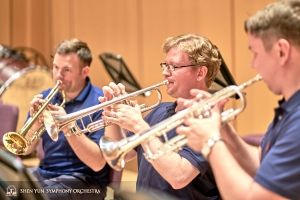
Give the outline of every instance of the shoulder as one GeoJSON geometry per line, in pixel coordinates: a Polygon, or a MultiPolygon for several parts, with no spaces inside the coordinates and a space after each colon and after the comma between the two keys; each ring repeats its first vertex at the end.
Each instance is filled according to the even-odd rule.
{"type": "Polygon", "coordinates": [[[51,92],[52,88],[48,88],[50,89],[43,90],[40,94],[44,95],[43,96],[44,99],[46,96],[47,95],[51,92]]]}
{"type": "Polygon", "coordinates": [[[91,92],[99,96],[103,96],[104,95],[102,89],[94,85],[91,85],[92,89],[91,87],[91,92]]]}
{"type": "Polygon", "coordinates": [[[174,104],[173,102],[164,102],[162,103],[161,103],[151,111],[148,115],[155,115],[167,112],[168,108],[174,104]]]}
{"type": "Polygon", "coordinates": [[[166,116],[171,116],[171,114],[174,110],[172,108],[174,104],[175,103],[169,102],[164,102],[162,103],[161,103],[155,108],[145,117],[145,121],[151,125],[153,125],[157,123],[166,118],[166,116]]]}

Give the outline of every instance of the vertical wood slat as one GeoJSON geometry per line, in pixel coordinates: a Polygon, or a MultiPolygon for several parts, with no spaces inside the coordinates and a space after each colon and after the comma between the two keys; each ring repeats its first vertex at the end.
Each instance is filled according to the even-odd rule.
{"type": "MultiPolygon", "coordinates": [[[[121,54],[139,83],[144,87],[160,82],[163,78],[158,64],[163,61],[165,56],[162,52],[161,45],[167,37],[187,33],[197,33],[208,37],[218,46],[225,60],[235,79],[238,84],[251,78],[257,73],[250,67],[252,55],[247,48],[247,37],[243,29],[243,22],[248,16],[272,1],[273,0],[256,0],[252,1],[240,0],[188,0],[184,1],[178,0],[155,0],[151,1],[145,0],[124,1],[118,0],[105,1],[101,0],[74,1],[48,0],[43,1],[37,0],[26,0],[22,1],[14,0],[0,0],[1,21],[0,42],[15,46],[29,46],[37,49],[44,55],[49,63],[53,62],[48,55],[53,53],[53,48],[61,41],[68,38],[77,37],[87,42],[91,48],[94,58],[91,70],[91,76],[93,83],[101,87],[108,84],[111,80],[97,56],[103,52],[111,52],[121,54]]],[[[234,125],[241,135],[253,132],[264,132],[273,114],[271,110],[275,106],[277,97],[270,93],[264,83],[258,83],[246,90],[248,104],[246,110],[235,120],[234,125]]],[[[164,93],[164,88],[162,87],[164,100],[169,101],[173,100],[164,93]]],[[[153,102],[156,96],[140,101],[153,102]]]]}

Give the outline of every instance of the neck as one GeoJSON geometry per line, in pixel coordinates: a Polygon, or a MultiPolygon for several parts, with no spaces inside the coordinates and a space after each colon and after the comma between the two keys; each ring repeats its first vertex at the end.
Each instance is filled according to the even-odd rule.
{"type": "Polygon", "coordinates": [[[86,82],[79,88],[78,88],[74,91],[70,91],[66,92],[66,102],[70,101],[76,98],[84,88],[87,84],[87,82],[86,82]]]}

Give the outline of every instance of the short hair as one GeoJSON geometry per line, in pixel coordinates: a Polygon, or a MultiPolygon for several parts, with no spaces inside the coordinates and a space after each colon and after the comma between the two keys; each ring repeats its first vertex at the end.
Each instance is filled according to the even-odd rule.
{"type": "Polygon", "coordinates": [[[270,50],[275,40],[282,38],[299,47],[300,47],[300,0],[280,0],[282,1],[275,2],[268,5],[264,8],[260,10],[246,20],[244,24],[244,28],[246,32],[252,34],[257,37],[262,39],[264,46],[267,51],[270,50]]]}
{"type": "Polygon", "coordinates": [[[65,40],[56,46],[55,51],[57,54],[61,55],[65,55],[71,53],[76,53],[84,66],[88,66],[90,67],[92,60],[92,54],[87,44],[87,43],[84,42],[79,40],[79,39],[74,38],[74,39],[65,40]]]}
{"type": "MultiPolygon", "coordinates": [[[[176,47],[180,49],[180,51],[187,53],[191,64],[196,65],[206,66],[208,70],[205,80],[207,87],[210,87],[214,80],[220,68],[221,62],[219,56],[218,49],[211,42],[208,38],[199,35],[193,34],[183,34],[185,35],[180,35],[176,37],[170,37],[166,39],[162,46],[164,54],[166,53],[172,48],[176,47]]],[[[198,67],[194,67],[195,70],[198,67]]]]}

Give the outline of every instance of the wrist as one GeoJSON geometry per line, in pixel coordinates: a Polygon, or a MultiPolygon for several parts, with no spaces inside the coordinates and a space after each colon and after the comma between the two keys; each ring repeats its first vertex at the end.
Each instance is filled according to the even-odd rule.
{"type": "Polygon", "coordinates": [[[219,135],[215,135],[213,136],[207,140],[207,141],[203,146],[201,152],[205,159],[208,160],[208,158],[212,150],[212,149],[217,142],[222,141],[224,142],[223,138],[219,135]]]}
{"type": "Polygon", "coordinates": [[[66,133],[64,130],[64,133],[65,137],[69,137],[75,135],[76,134],[77,136],[77,130],[75,126],[74,125],[70,125],[72,126],[69,126],[69,129],[66,133]]]}

